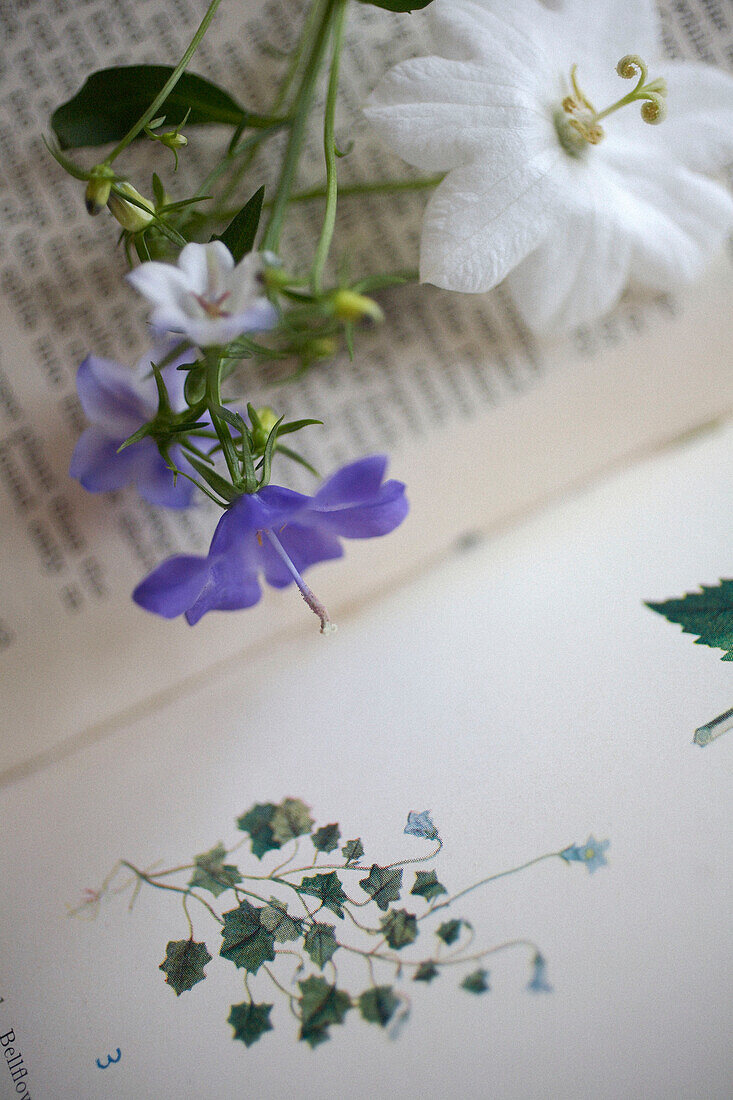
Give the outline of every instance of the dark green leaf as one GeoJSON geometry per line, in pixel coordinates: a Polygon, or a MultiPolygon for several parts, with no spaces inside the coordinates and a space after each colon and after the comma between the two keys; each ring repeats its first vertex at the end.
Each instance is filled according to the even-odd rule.
{"type": "Polygon", "coordinates": [[[263,927],[273,935],[275,940],[280,943],[297,940],[303,934],[303,921],[290,916],[284,903],[275,898],[270,898],[270,904],[261,911],[260,920],[263,927]]]}
{"type": "Polygon", "coordinates": [[[273,1006],[269,1004],[256,1004],[248,1002],[231,1006],[231,1011],[227,1021],[234,1029],[233,1039],[242,1041],[248,1047],[258,1040],[263,1033],[274,1029],[269,1020],[269,1014],[273,1006]]]}
{"type": "Polygon", "coordinates": [[[205,368],[201,365],[195,364],[187,373],[184,385],[184,396],[189,405],[194,405],[201,401],[205,395],[206,389],[206,375],[205,368]]]}
{"type": "Polygon", "coordinates": [[[187,451],[186,458],[189,463],[209,486],[225,501],[231,503],[239,496],[231,484],[210,465],[187,451]]]}
{"type": "Polygon", "coordinates": [[[236,866],[222,863],[226,853],[223,843],[220,843],[213,848],[209,852],[195,856],[195,869],[188,886],[209,890],[216,897],[229,888],[243,880],[236,866]]]}
{"type": "Polygon", "coordinates": [[[310,878],[304,878],[297,888],[300,892],[320,899],[322,906],[328,908],[340,918],[344,917],[343,905],[348,900],[342,888],[341,882],[335,871],[316,875],[310,878]]]}
{"type": "MultiPolygon", "coordinates": [[[[51,118],[51,124],[62,149],[99,145],[120,140],[145,112],[173,72],[171,66],[133,65],[102,69],[90,75],[80,90],[69,100],[56,109],[51,118]]],[[[186,112],[190,110],[187,125],[214,123],[237,125],[248,118],[248,113],[226,92],[208,80],[186,71],[160,108],[160,114],[166,116],[166,125],[174,128],[182,123],[186,112]]]]}
{"type": "Polygon", "coordinates": [[[364,850],[361,838],[347,841],[341,850],[342,853],[345,858],[347,863],[356,862],[364,855],[364,850]]]}
{"type": "Polygon", "coordinates": [[[367,878],[359,880],[359,884],[364,891],[371,896],[381,910],[387,910],[390,902],[399,900],[402,880],[402,869],[392,868],[383,868],[373,864],[367,878]]]}
{"type": "Polygon", "coordinates": [[[440,973],[432,961],[425,961],[427,962],[421,963],[414,976],[413,981],[421,981],[429,983],[440,973]]]}
{"type": "Polygon", "coordinates": [[[464,921],[452,919],[443,923],[437,929],[435,934],[447,945],[453,944],[458,938],[462,926],[464,921]]]}
{"type": "Polygon", "coordinates": [[[274,837],[272,827],[272,821],[277,808],[275,804],[268,803],[266,804],[256,804],[242,816],[237,819],[237,825],[240,830],[249,834],[252,841],[251,850],[260,860],[267,851],[281,848],[281,842],[274,837]]]}
{"type": "Polygon", "coordinates": [[[334,928],[330,924],[315,922],[306,933],[304,941],[305,949],[314,963],[321,968],[329,961],[339,946],[335,936],[334,928]]]}
{"type": "Polygon", "coordinates": [[[487,980],[489,971],[479,968],[463,979],[460,986],[465,990],[477,994],[489,991],[490,987],[487,980]]]}
{"type": "Polygon", "coordinates": [[[416,916],[404,910],[392,910],[380,921],[383,932],[389,945],[393,948],[398,950],[414,942],[418,934],[418,930],[416,916]]]}
{"type": "Polygon", "coordinates": [[[204,967],[212,958],[204,943],[196,943],[191,939],[179,941],[169,941],[166,950],[166,957],[159,967],[166,975],[166,981],[174,990],[179,997],[182,992],[192,989],[195,984],[205,979],[204,967]]]}
{"type": "Polygon", "coordinates": [[[689,593],[679,599],[673,599],[660,603],[646,603],[648,607],[662,615],[670,621],[682,625],[683,632],[698,635],[695,643],[725,650],[724,661],[733,661],[733,579],[723,579],[718,586],[701,586],[702,591],[698,593],[689,593]]]}
{"type": "Polygon", "coordinates": [[[375,1023],[384,1028],[394,1014],[400,1002],[394,994],[391,986],[376,986],[363,992],[360,996],[358,1004],[362,1017],[368,1022],[375,1023]]]}
{"type": "Polygon", "coordinates": [[[335,850],[341,835],[338,824],[335,823],[324,826],[316,831],[312,837],[313,845],[318,851],[329,852],[335,850]]]}
{"type": "Polygon", "coordinates": [[[301,992],[300,1004],[301,1020],[300,1040],[307,1041],[312,1048],[329,1038],[328,1029],[331,1024],[342,1024],[346,1013],[352,1006],[349,995],[329,984],[321,977],[312,976],[299,984],[301,992]]]}
{"type": "Polygon", "coordinates": [[[265,189],[263,185],[252,196],[232,220],[220,236],[215,235],[211,240],[220,240],[228,249],[237,263],[252,250],[258,229],[264,197],[265,189]]]}
{"type": "Polygon", "coordinates": [[[298,836],[308,834],[313,826],[314,822],[310,815],[308,806],[299,799],[287,798],[276,807],[271,824],[274,839],[282,844],[298,836]]]}
{"type": "Polygon", "coordinates": [[[447,890],[437,879],[435,871],[426,872],[420,871],[416,873],[416,880],[410,894],[424,897],[428,901],[442,894],[446,894],[447,890]]]}
{"type": "Polygon", "coordinates": [[[360,2],[372,5],[390,11],[400,13],[408,13],[414,10],[419,10],[427,7],[433,0],[360,0],[360,2]]]}
{"type": "Polygon", "coordinates": [[[253,907],[247,900],[243,900],[237,909],[224,913],[223,943],[220,949],[220,955],[232,961],[237,967],[241,967],[252,973],[256,973],[263,961],[272,961],[275,957],[273,934],[264,927],[261,922],[262,909],[253,907]]]}

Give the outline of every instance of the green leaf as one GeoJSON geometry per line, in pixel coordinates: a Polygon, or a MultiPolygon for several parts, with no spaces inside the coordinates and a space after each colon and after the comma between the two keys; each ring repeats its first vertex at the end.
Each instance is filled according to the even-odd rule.
{"type": "Polygon", "coordinates": [[[407,13],[427,7],[433,0],[360,0],[360,2],[368,4],[390,11],[400,13],[407,13]]]}
{"type": "Polygon", "coordinates": [[[343,904],[348,901],[336,872],[330,872],[316,875],[310,878],[304,878],[296,889],[300,892],[320,899],[322,906],[328,908],[340,918],[344,918],[343,904]]]}
{"type": "Polygon", "coordinates": [[[463,989],[475,994],[479,994],[491,990],[487,980],[489,971],[479,968],[464,978],[460,984],[463,989]]]}
{"type": "Polygon", "coordinates": [[[194,985],[205,979],[204,967],[212,958],[204,943],[196,943],[191,939],[179,941],[168,941],[165,960],[158,966],[160,970],[166,973],[166,981],[174,990],[178,997],[183,992],[192,989],[194,985]]]}
{"type": "Polygon", "coordinates": [[[341,851],[347,863],[356,862],[364,855],[364,850],[361,838],[348,841],[342,848],[341,851]]]}
{"type": "Polygon", "coordinates": [[[260,923],[266,930],[272,934],[277,942],[282,943],[297,940],[303,933],[303,924],[302,920],[290,916],[284,903],[275,898],[270,898],[270,904],[263,909],[260,914],[260,923]]]}
{"type": "Polygon", "coordinates": [[[214,468],[187,451],[186,457],[188,462],[199,474],[206,483],[227,502],[232,503],[239,495],[230,483],[217,472],[214,468]]]}
{"type": "Polygon", "coordinates": [[[267,851],[279,849],[281,845],[280,841],[275,839],[272,828],[272,821],[277,809],[275,804],[269,803],[265,804],[256,804],[248,811],[237,819],[237,825],[240,830],[249,834],[251,838],[251,850],[260,860],[267,851]]]}
{"type": "Polygon", "coordinates": [[[221,956],[231,960],[235,965],[255,974],[263,962],[275,960],[274,935],[261,924],[262,909],[252,906],[245,898],[237,909],[223,913],[224,926],[222,930],[223,942],[219,952],[221,956]]]}
{"type": "Polygon", "coordinates": [[[396,997],[391,986],[376,986],[363,992],[359,997],[358,1006],[364,1020],[385,1027],[394,1014],[400,1002],[398,997],[396,997]]]}
{"type": "Polygon", "coordinates": [[[411,891],[411,895],[422,896],[428,901],[442,894],[446,894],[448,890],[437,880],[436,871],[432,870],[428,872],[420,871],[416,873],[416,880],[411,891]]]}
{"type": "Polygon", "coordinates": [[[221,241],[228,249],[232,255],[236,264],[240,262],[242,258],[252,250],[256,236],[260,220],[265,190],[263,185],[252,196],[233,219],[221,235],[215,235],[210,239],[221,241]]]}
{"type": "Polygon", "coordinates": [[[391,910],[380,922],[383,932],[389,945],[393,948],[398,950],[414,942],[418,934],[418,930],[416,916],[404,910],[391,910]]]}
{"type": "Polygon", "coordinates": [[[391,901],[399,900],[402,880],[402,869],[392,868],[383,868],[373,863],[368,877],[358,881],[363,891],[371,896],[379,908],[386,911],[391,901]]]}
{"type": "Polygon", "coordinates": [[[646,606],[673,622],[682,625],[683,632],[698,635],[694,643],[727,650],[721,660],[733,662],[733,579],[722,579],[718,586],[701,586],[701,593],[688,593],[681,598],[659,603],[648,602],[646,606]]]}
{"type": "Polygon", "coordinates": [[[439,971],[432,961],[427,961],[420,964],[413,978],[414,981],[422,981],[428,983],[432,981],[439,973],[439,971]]]}
{"type": "Polygon", "coordinates": [[[316,831],[312,837],[313,844],[317,851],[329,852],[335,850],[341,835],[338,824],[335,823],[324,826],[316,831]]]}
{"type": "MultiPolygon", "coordinates": [[[[78,92],[55,110],[51,117],[51,124],[62,149],[100,145],[121,140],[148,108],[173,72],[173,66],[133,65],[108,68],[92,73],[78,92]]],[[[182,123],[187,111],[191,111],[186,125],[217,123],[237,125],[251,116],[226,92],[208,80],[189,72],[184,72],[160,109],[160,114],[165,115],[167,125],[174,128],[182,123]]]]}
{"type": "Polygon", "coordinates": [[[458,938],[462,926],[465,922],[453,919],[442,923],[437,929],[435,934],[447,945],[453,944],[458,938]]]}
{"type": "Polygon", "coordinates": [[[309,1043],[312,1048],[329,1038],[328,1029],[330,1025],[343,1023],[346,1012],[353,1006],[349,995],[329,984],[322,977],[312,976],[304,981],[298,983],[301,991],[300,1006],[301,1020],[300,1039],[309,1043]]]}
{"type": "Polygon", "coordinates": [[[315,822],[310,816],[309,807],[299,799],[287,798],[276,807],[271,824],[274,839],[281,845],[298,836],[308,834],[315,822]]]}
{"type": "Polygon", "coordinates": [[[227,1021],[234,1029],[233,1039],[242,1041],[248,1047],[258,1040],[264,1032],[274,1029],[269,1020],[269,1013],[274,1005],[268,1004],[255,1004],[248,1001],[240,1004],[231,1006],[230,1014],[227,1021]]]}
{"type": "Polygon", "coordinates": [[[192,887],[196,886],[208,890],[216,897],[237,883],[243,882],[237,866],[227,865],[223,863],[226,852],[223,844],[219,843],[213,848],[209,852],[195,856],[195,869],[188,885],[192,887]]]}
{"type": "Polygon", "coordinates": [[[329,961],[339,946],[335,936],[334,928],[330,924],[315,922],[306,933],[304,941],[305,949],[314,963],[321,968],[329,961]]]}

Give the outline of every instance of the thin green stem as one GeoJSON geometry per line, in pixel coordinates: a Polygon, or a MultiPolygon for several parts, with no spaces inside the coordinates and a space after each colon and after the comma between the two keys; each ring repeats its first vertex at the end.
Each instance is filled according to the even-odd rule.
{"type": "Polygon", "coordinates": [[[551,852],[534,858],[522,864],[508,870],[493,874],[466,888],[453,895],[444,901],[434,906],[429,912],[432,913],[449,906],[458,899],[477,889],[482,886],[499,879],[519,872],[546,860],[555,858],[559,856],[560,852],[551,852]]]}
{"type": "Polygon", "coordinates": [[[221,355],[219,349],[211,348],[206,353],[206,401],[214,429],[221,444],[222,450],[230,477],[234,486],[238,486],[241,481],[241,476],[236,448],[227,424],[219,415],[217,411],[221,406],[220,373],[221,355]]]}
{"type": "MultiPolygon", "coordinates": [[[[444,178],[444,174],[410,180],[393,180],[364,182],[342,185],[339,189],[339,194],[341,198],[361,195],[418,191],[431,189],[437,186],[444,178]]],[[[305,202],[326,198],[328,193],[327,187],[321,186],[294,193],[290,196],[290,202],[294,203],[305,202]]]]}

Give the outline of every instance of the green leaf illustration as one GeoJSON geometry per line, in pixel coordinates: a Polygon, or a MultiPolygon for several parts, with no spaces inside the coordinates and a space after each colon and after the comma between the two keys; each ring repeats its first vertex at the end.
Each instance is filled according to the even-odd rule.
{"type": "Polygon", "coordinates": [[[418,936],[418,930],[416,916],[404,910],[391,910],[385,917],[381,918],[381,927],[389,945],[396,950],[413,943],[418,936]]]}
{"type": "Polygon", "coordinates": [[[329,984],[322,977],[312,976],[304,981],[298,983],[301,991],[300,1005],[301,1023],[299,1038],[308,1043],[313,1048],[329,1038],[328,1029],[331,1024],[342,1024],[346,1013],[352,1006],[351,998],[344,992],[329,984]]]}
{"type": "Polygon", "coordinates": [[[342,919],[344,918],[343,904],[347,902],[347,897],[342,888],[342,884],[335,871],[316,875],[312,877],[303,879],[297,888],[300,892],[320,899],[323,906],[329,909],[342,919]]]}
{"type": "Polygon", "coordinates": [[[277,805],[270,803],[256,804],[248,811],[237,819],[237,825],[240,830],[249,834],[251,838],[251,849],[254,855],[261,859],[266,852],[281,848],[281,843],[273,836],[272,821],[277,809],[277,805]]]}
{"type": "Polygon", "coordinates": [[[304,943],[305,949],[314,963],[321,968],[329,961],[339,946],[336,939],[334,928],[330,924],[315,922],[308,930],[305,936],[304,943]]]}
{"type": "Polygon", "coordinates": [[[329,852],[335,850],[341,835],[338,824],[335,823],[324,826],[316,831],[312,837],[313,845],[318,851],[329,852]]]}
{"type": "Polygon", "coordinates": [[[442,894],[446,894],[448,890],[437,880],[436,871],[432,870],[427,872],[420,871],[416,873],[416,880],[410,894],[424,897],[427,901],[442,894]]]}
{"type": "Polygon", "coordinates": [[[484,992],[489,991],[490,987],[487,980],[489,971],[479,968],[464,978],[460,984],[463,989],[475,994],[480,994],[484,992]]]}
{"type": "Polygon", "coordinates": [[[248,1047],[258,1040],[264,1032],[274,1029],[269,1020],[269,1014],[273,1006],[272,1004],[257,1004],[245,1002],[240,1004],[231,1006],[230,1014],[227,1021],[234,1029],[233,1039],[242,1041],[248,1047]]]}
{"type": "Polygon", "coordinates": [[[367,878],[359,880],[359,884],[364,892],[370,895],[381,910],[387,910],[391,901],[399,900],[403,873],[401,868],[382,868],[374,863],[367,878]]]}
{"type": "Polygon", "coordinates": [[[245,899],[240,904],[238,908],[224,913],[223,918],[225,923],[221,933],[224,938],[219,954],[243,969],[255,974],[262,962],[275,960],[274,935],[261,924],[262,909],[253,906],[245,899]]]}
{"type": "Polygon", "coordinates": [[[297,940],[303,933],[303,922],[299,919],[292,917],[287,911],[287,905],[275,898],[271,898],[268,906],[260,911],[260,923],[267,931],[271,933],[277,942],[282,943],[297,940]]]}
{"type": "Polygon", "coordinates": [[[361,838],[347,841],[341,850],[342,853],[345,858],[347,863],[356,862],[364,855],[364,850],[361,838]]]}
{"type": "Polygon", "coordinates": [[[158,968],[166,974],[166,981],[174,990],[177,996],[186,991],[192,989],[194,985],[205,979],[204,967],[212,958],[204,943],[196,943],[191,939],[179,941],[169,941],[166,950],[166,957],[158,968]]]}
{"type": "Polygon", "coordinates": [[[414,981],[421,981],[429,983],[439,974],[439,971],[432,961],[427,961],[420,964],[413,978],[414,981]]]}
{"type": "Polygon", "coordinates": [[[646,606],[673,622],[682,625],[683,632],[698,635],[694,643],[726,650],[723,661],[733,661],[733,579],[722,579],[718,586],[701,586],[701,593],[689,593],[678,599],[671,599],[661,603],[648,602],[646,606]]]}
{"type": "Polygon", "coordinates": [[[237,866],[222,863],[226,853],[223,843],[219,843],[208,852],[195,856],[195,869],[188,885],[208,890],[216,897],[235,884],[243,882],[237,866]]]}
{"type": "Polygon", "coordinates": [[[399,998],[395,996],[391,986],[376,986],[363,992],[360,996],[358,1004],[362,1017],[368,1022],[375,1023],[384,1028],[389,1021],[400,1004],[399,998]]]}
{"type": "Polygon", "coordinates": [[[435,934],[447,945],[453,944],[458,938],[462,925],[466,922],[454,919],[442,923],[437,929],[435,934]]]}
{"type": "Polygon", "coordinates": [[[315,822],[310,816],[309,807],[299,799],[287,798],[277,806],[270,823],[274,839],[281,845],[298,836],[308,834],[315,822]]]}

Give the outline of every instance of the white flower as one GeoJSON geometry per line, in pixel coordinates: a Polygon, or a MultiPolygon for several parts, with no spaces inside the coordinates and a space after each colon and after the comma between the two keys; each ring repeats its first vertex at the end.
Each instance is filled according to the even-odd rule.
{"type": "Polygon", "coordinates": [[[221,241],[205,244],[189,243],[182,249],[176,265],[156,261],[143,263],[127,276],[130,284],[154,304],[150,322],[161,332],[181,333],[201,347],[224,345],[242,333],[270,329],[278,319],[275,309],[261,293],[260,275],[262,268],[262,258],[256,253],[247,254],[236,267],[232,255],[221,241]]]}
{"type": "Polygon", "coordinates": [[[435,0],[429,8],[444,55],[404,61],[386,75],[367,104],[367,116],[403,159],[426,171],[447,173],[426,208],[421,247],[421,280],[452,290],[483,293],[505,278],[523,319],[535,330],[563,331],[608,311],[631,280],[663,292],[697,277],[733,228],[733,200],[723,185],[706,177],[733,159],[733,79],[719,70],[698,64],[658,60],[658,22],[652,0],[567,0],[555,11],[535,0],[435,0]],[[667,117],[658,127],[645,124],[636,101],[603,119],[601,135],[597,116],[630,91],[615,68],[629,54],[640,55],[649,68],[647,116],[662,116],[666,95],[667,117]]]}

